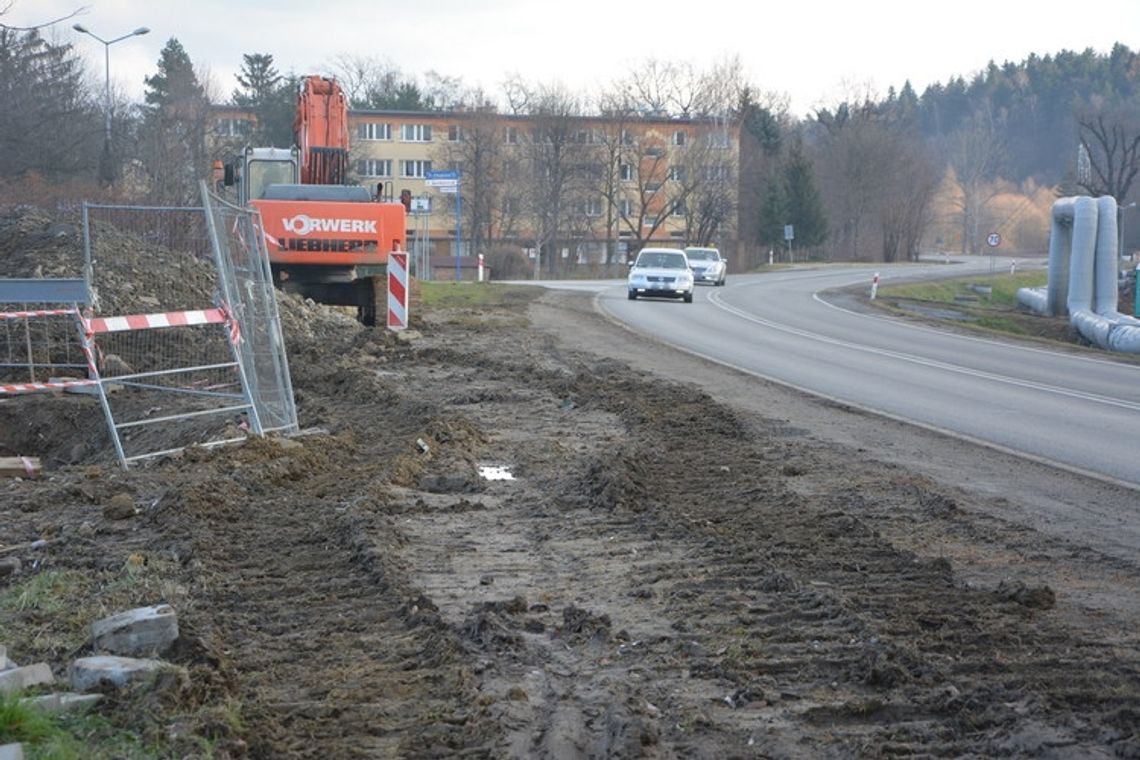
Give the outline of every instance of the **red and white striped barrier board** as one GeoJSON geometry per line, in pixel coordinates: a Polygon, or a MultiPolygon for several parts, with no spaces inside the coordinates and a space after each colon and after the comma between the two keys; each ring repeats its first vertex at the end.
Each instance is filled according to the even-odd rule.
{"type": "Polygon", "coordinates": [[[222,323],[227,321],[227,316],[224,310],[220,308],[215,309],[157,313],[85,319],[85,324],[88,334],[93,334],[122,331],[183,326],[213,323],[222,323]]]}
{"type": "Polygon", "coordinates": [[[406,329],[408,321],[408,254],[404,252],[393,252],[389,254],[387,269],[388,273],[387,324],[389,330],[399,330],[406,329]]]}
{"type": "Polygon", "coordinates": [[[0,320],[9,319],[24,319],[51,316],[74,315],[78,312],[74,309],[54,309],[52,310],[36,310],[28,311],[0,312],[0,320]]]}
{"type": "Polygon", "coordinates": [[[53,390],[60,390],[72,387],[94,385],[99,381],[93,380],[76,380],[75,381],[57,382],[12,384],[8,385],[0,385],[0,394],[7,393],[17,394],[53,390]]]}

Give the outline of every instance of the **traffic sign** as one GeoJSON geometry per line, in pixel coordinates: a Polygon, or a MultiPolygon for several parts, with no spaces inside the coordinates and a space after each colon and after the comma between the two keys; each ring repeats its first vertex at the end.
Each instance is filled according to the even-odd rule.
{"type": "Polygon", "coordinates": [[[1000,234],[996,232],[991,232],[987,237],[987,245],[991,247],[998,247],[1001,242],[1001,238],[1000,234]]]}
{"type": "Polygon", "coordinates": [[[428,186],[440,188],[454,188],[459,184],[459,170],[437,170],[435,171],[427,171],[425,174],[425,181],[428,186]]]}

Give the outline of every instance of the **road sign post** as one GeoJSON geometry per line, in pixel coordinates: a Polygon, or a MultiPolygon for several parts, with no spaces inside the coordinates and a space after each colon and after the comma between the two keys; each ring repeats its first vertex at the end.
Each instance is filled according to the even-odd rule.
{"type": "Polygon", "coordinates": [[[456,216],[455,269],[455,278],[458,282],[461,278],[461,250],[462,246],[461,225],[461,211],[460,170],[449,170],[428,171],[424,176],[427,186],[436,188],[442,193],[456,195],[455,212],[456,216]]]}

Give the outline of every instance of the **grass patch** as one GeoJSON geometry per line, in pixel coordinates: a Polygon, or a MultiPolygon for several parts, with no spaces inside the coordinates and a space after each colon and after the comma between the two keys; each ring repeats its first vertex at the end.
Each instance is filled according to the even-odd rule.
{"type": "Polygon", "coordinates": [[[878,292],[880,296],[943,304],[957,304],[962,299],[977,298],[976,305],[981,306],[989,305],[1007,308],[1017,308],[1017,291],[1021,288],[1046,286],[1047,273],[1043,271],[1030,271],[1011,274],[1000,274],[941,280],[917,283],[882,285],[878,292]],[[979,293],[978,288],[991,288],[988,294],[979,293]]]}
{"type": "Polygon", "coordinates": [[[0,695],[0,744],[21,743],[28,760],[142,760],[160,756],[142,749],[137,739],[116,729],[102,716],[90,714],[68,715],[53,715],[32,704],[21,701],[20,694],[0,695]]]}
{"type": "Polygon", "coordinates": [[[877,308],[915,318],[976,331],[1009,335],[1072,345],[1079,345],[1066,318],[1039,315],[1022,308],[1017,299],[1017,291],[1022,288],[1036,288],[1046,286],[1048,272],[1035,270],[1011,274],[1001,273],[921,282],[884,285],[879,288],[877,300],[871,303],[877,308]]]}
{"type": "Polygon", "coordinates": [[[62,731],[53,719],[41,710],[22,702],[19,694],[0,694],[0,744],[23,742],[41,742],[62,731]]]}
{"type": "Polygon", "coordinates": [[[539,286],[512,285],[490,282],[479,283],[465,282],[419,281],[418,286],[423,307],[428,309],[477,308],[515,308],[524,306],[539,296],[545,290],[539,286]]]}
{"type": "Polygon", "coordinates": [[[59,570],[48,570],[32,576],[27,580],[9,587],[0,597],[0,609],[16,612],[32,610],[47,614],[56,614],[66,609],[77,595],[83,593],[82,589],[87,585],[87,576],[77,571],[59,570]]]}

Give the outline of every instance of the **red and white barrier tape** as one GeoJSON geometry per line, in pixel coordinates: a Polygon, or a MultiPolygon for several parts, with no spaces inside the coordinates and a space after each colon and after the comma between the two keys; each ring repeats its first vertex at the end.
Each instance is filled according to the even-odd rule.
{"type": "Polygon", "coordinates": [[[157,313],[84,319],[88,335],[101,333],[184,326],[226,322],[227,318],[223,308],[157,313]]]}
{"type": "Polygon", "coordinates": [[[0,385],[0,394],[5,393],[24,393],[51,390],[57,390],[80,386],[90,386],[98,383],[98,380],[77,380],[73,381],[59,382],[11,384],[9,385],[0,385]]]}
{"type": "Polygon", "coordinates": [[[4,312],[0,312],[0,320],[9,319],[24,319],[51,316],[74,315],[78,312],[74,309],[53,309],[51,310],[39,310],[4,312]]]}

